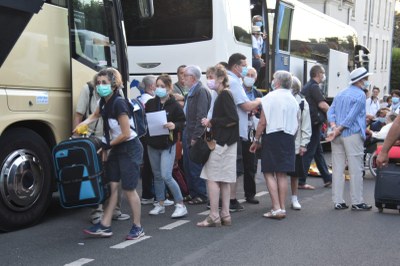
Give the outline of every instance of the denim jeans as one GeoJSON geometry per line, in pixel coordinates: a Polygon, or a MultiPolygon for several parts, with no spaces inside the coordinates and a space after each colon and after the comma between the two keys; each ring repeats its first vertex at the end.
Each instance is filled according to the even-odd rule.
{"type": "Polygon", "coordinates": [[[303,155],[304,174],[305,178],[299,178],[299,185],[303,185],[306,184],[306,177],[308,176],[308,172],[311,163],[314,157],[318,169],[325,183],[332,181],[332,176],[329,172],[327,165],[322,153],[322,148],[320,143],[320,139],[321,125],[312,125],[312,133],[310,141],[307,147],[307,152],[303,155]]]}
{"type": "Polygon", "coordinates": [[[205,200],[207,197],[206,183],[204,179],[200,178],[201,173],[203,165],[192,162],[189,157],[189,148],[186,140],[187,137],[184,131],[182,143],[183,143],[183,160],[185,176],[189,189],[190,196],[193,198],[196,197],[200,197],[205,200]]]}
{"type": "Polygon", "coordinates": [[[161,201],[165,200],[165,184],[169,188],[176,202],[181,202],[183,199],[183,197],[177,182],[173,179],[172,174],[176,151],[176,144],[167,149],[159,150],[161,149],[155,149],[148,145],[148,154],[152,169],[154,177],[154,184],[156,200],[161,201]]]}

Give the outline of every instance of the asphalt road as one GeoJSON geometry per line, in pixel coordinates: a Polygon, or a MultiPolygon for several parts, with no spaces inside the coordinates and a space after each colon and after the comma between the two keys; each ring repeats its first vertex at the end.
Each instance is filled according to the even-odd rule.
{"type": "MultiPolygon", "coordinates": [[[[260,205],[251,205],[244,203],[245,211],[232,214],[233,225],[229,227],[211,228],[197,228],[195,224],[206,217],[206,205],[189,206],[189,215],[183,219],[175,220],[170,218],[174,208],[168,206],[165,214],[154,217],[147,215],[152,206],[142,206],[142,222],[147,236],[140,241],[125,241],[124,238],[131,226],[129,221],[114,222],[112,226],[114,235],[110,238],[102,239],[87,237],[81,230],[89,226],[89,208],[66,210],[61,208],[56,195],[44,220],[36,226],[15,232],[0,234],[0,265],[191,265],[380,265],[399,265],[400,257],[400,216],[397,211],[389,210],[379,213],[375,207],[369,212],[357,212],[349,210],[334,210],[331,201],[331,189],[324,188],[321,178],[309,178],[308,182],[318,188],[313,191],[300,190],[300,201],[303,207],[301,211],[290,210],[288,202],[287,218],[280,221],[263,218],[262,214],[271,208],[270,201],[263,178],[260,172],[257,177],[257,188],[260,205]]],[[[374,180],[368,175],[364,182],[364,196],[367,202],[373,204],[374,180]]],[[[350,203],[348,189],[349,183],[346,182],[346,200],[350,203]]],[[[238,198],[243,200],[243,191],[240,185],[238,198]]],[[[122,208],[127,212],[128,206],[124,200],[122,208]]]]}

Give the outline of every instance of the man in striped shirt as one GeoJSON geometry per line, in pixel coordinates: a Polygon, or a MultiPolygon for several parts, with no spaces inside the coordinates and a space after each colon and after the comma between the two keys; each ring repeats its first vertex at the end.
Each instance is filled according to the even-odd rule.
{"type": "Polygon", "coordinates": [[[352,205],[351,210],[369,210],[373,207],[365,203],[363,199],[363,166],[364,143],[366,135],[366,97],[363,90],[370,85],[368,78],[371,74],[365,68],[361,67],[352,71],[350,75],[350,86],[337,95],[327,113],[331,131],[328,135],[327,140],[331,141],[332,151],[333,184],[332,191],[332,197],[335,209],[348,209],[343,196],[345,180],[343,176],[347,161],[349,172],[351,177],[350,182],[350,192],[352,205]]]}

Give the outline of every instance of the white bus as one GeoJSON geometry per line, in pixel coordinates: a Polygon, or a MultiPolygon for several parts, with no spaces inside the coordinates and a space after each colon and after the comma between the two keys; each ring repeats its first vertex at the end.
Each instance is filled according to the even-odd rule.
{"type": "MultiPolygon", "coordinates": [[[[83,86],[101,68],[108,66],[118,68],[127,82],[128,74],[126,55],[126,46],[121,6],[118,0],[1,0],[0,6],[0,89],[0,230],[7,231],[31,225],[39,221],[51,201],[52,194],[55,190],[55,178],[51,154],[51,150],[57,143],[70,137],[72,129],[72,117],[74,113],[76,101],[83,86]]],[[[140,10],[139,15],[147,16],[151,5],[149,0],[129,0],[134,8],[140,10]]]]}
{"type": "Polygon", "coordinates": [[[357,43],[356,31],[347,25],[315,10],[295,0],[154,0],[154,16],[146,19],[141,19],[137,16],[127,0],[122,0],[127,38],[130,79],[135,86],[145,75],[167,73],[176,78],[176,73],[178,66],[192,64],[199,65],[204,74],[206,68],[222,61],[226,62],[231,54],[238,52],[245,55],[251,64],[251,18],[255,15],[261,15],[264,20],[263,30],[268,36],[264,43],[266,52],[263,56],[266,66],[259,75],[258,88],[268,89],[272,72],[282,69],[290,71],[300,78],[304,83],[308,78],[308,71],[313,64],[320,63],[324,65],[327,71],[328,77],[324,90],[327,97],[334,97],[339,89],[347,82],[349,73],[354,67],[354,50],[357,43]]]}

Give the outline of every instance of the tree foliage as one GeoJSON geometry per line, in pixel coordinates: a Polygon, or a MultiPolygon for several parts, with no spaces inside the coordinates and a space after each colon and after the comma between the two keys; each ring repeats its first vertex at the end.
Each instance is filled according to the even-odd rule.
{"type": "Polygon", "coordinates": [[[397,47],[392,49],[392,57],[391,76],[391,82],[390,86],[391,90],[398,89],[400,89],[400,48],[397,47]]]}
{"type": "Polygon", "coordinates": [[[395,15],[394,29],[393,34],[393,47],[395,47],[400,48],[400,12],[396,12],[395,15]]]}

